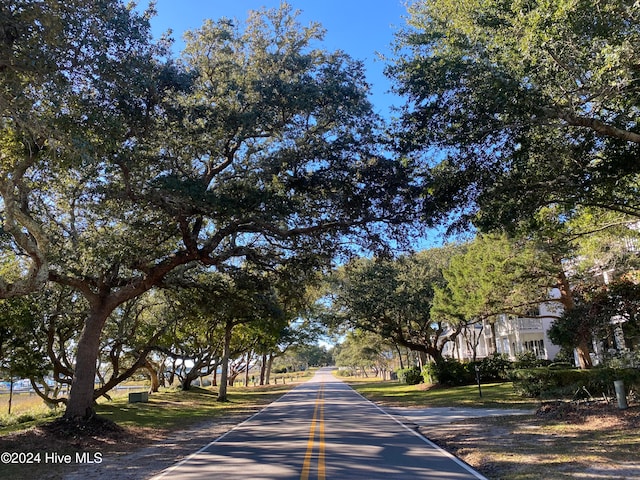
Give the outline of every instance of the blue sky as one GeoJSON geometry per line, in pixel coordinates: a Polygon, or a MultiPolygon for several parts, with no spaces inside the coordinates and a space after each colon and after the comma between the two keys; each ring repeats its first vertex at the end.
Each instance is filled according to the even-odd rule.
{"type": "MultiPolygon", "coordinates": [[[[384,63],[378,59],[378,53],[388,55],[396,31],[405,25],[406,9],[404,0],[288,0],[294,9],[301,10],[300,23],[306,25],[312,21],[319,22],[327,31],[323,45],[330,50],[342,49],[356,59],[364,61],[367,69],[367,78],[372,87],[372,100],[376,111],[384,116],[389,116],[389,106],[400,102],[388,92],[391,84],[383,75],[384,63]]],[[[205,19],[217,20],[222,17],[233,18],[242,21],[246,19],[248,11],[262,8],[276,8],[281,4],[279,0],[157,0],[156,7],[158,14],[152,21],[154,36],[158,37],[170,28],[174,33],[176,56],[183,47],[182,36],[185,31],[200,27],[205,19]]]]}
{"type": "MultiPolygon", "coordinates": [[[[391,115],[390,106],[401,104],[401,100],[390,93],[391,83],[383,74],[385,63],[379,59],[379,54],[390,56],[394,33],[405,26],[407,14],[406,4],[408,0],[288,0],[295,9],[302,11],[298,21],[303,25],[308,25],[312,21],[320,23],[326,31],[323,46],[329,50],[343,50],[356,59],[364,61],[367,71],[367,77],[372,89],[371,100],[377,113],[387,117],[391,115]]],[[[182,36],[185,31],[199,28],[205,19],[216,20],[223,17],[236,19],[244,22],[250,10],[258,10],[263,7],[276,8],[281,4],[279,0],[156,0],[157,15],[152,21],[153,34],[157,37],[168,30],[172,30],[175,43],[174,49],[177,56],[184,46],[182,36]]],[[[440,232],[429,231],[426,238],[416,240],[414,248],[421,249],[444,241],[440,232]]],[[[140,7],[146,6],[141,2],[140,7]]]]}

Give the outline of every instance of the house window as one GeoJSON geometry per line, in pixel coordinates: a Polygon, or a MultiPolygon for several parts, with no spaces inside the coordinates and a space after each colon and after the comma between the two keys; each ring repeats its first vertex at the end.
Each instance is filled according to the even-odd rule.
{"type": "Polygon", "coordinates": [[[536,357],[542,359],[546,358],[546,351],[543,340],[534,340],[530,341],[525,341],[523,345],[525,351],[534,353],[536,357]]]}

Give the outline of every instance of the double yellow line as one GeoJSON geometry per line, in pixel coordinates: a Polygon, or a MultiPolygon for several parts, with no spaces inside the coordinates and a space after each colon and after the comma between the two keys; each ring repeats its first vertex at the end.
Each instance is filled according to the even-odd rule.
{"type": "Polygon", "coordinates": [[[324,382],[319,386],[314,412],[310,429],[306,453],[300,478],[300,480],[308,480],[310,471],[314,448],[316,425],[318,429],[318,459],[317,476],[318,480],[325,480],[326,473],[325,466],[325,445],[324,422],[324,382]]]}

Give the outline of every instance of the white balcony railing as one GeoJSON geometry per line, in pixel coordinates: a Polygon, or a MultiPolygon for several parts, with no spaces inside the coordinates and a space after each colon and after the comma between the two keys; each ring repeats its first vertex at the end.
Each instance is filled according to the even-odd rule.
{"type": "Polygon", "coordinates": [[[502,336],[508,335],[516,332],[517,331],[522,332],[543,331],[543,323],[541,318],[510,318],[508,319],[501,319],[496,322],[496,331],[497,335],[502,336]]]}

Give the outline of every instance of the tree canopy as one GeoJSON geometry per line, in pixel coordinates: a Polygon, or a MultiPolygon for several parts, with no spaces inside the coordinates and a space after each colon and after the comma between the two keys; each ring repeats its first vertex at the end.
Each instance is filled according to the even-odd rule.
{"type": "Polygon", "coordinates": [[[284,264],[302,269],[325,268],[334,256],[359,243],[363,248],[378,248],[388,236],[402,240],[407,218],[413,216],[410,198],[416,193],[407,164],[383,157],[379,148],[378,117],[373,113],[361,64],[341,52],[328,52],[319,46],[324,33],[318,25],[301,26],[290,6],[252,13],[244,28],[227,19],[207,23],[187,35],[187,45],[180,60],[169,59],[164,41],[152,42],[149,26],[150,11],[142,14],[116,0],[57,2],[8,1],[0,9],[8,28],[2,30],[0,122],[0,192],[3,210],[3,266],[21,274],[0,282],[0,297],[19,295],[40,288],[46,280],[73,288],[87,300],[87,313],[78,342],[77,363],[66,414],[69,418],[90,415],[94,396],[93,382],[102,329],[112,310],[198,263],[217,271],[245,263],[266,271],[284,264]]]}
{"type": "Polygon", "coordinates": [[[396,260],[379,258],[373,259],[358,259],[340,269],[333,280],[331,312],[335,321],[366,332],[374,333],[395,343],[429,355],[437,361],[442,360],[442,351],[446,342],[457,335],[459,329],[457,325],[449,323],[444,316],[434,314],[432,307],[435,289],[443,284],[442,270],[447,264],[456,247],[444,247],[425,251],[414,255],[401,257],[396,260]]]}
{"type": "Polygon", "coordinates": [[[410,28],[398,35],[398,53],[387,71],[396,83],[396,91],[407,99],[395,131],[398,151],[411,156],[425,156],[431,163],[424,173],[426,219],[436,222],[445,216],[464,226],[469,221],[482,228],[512,228],[522,221],[529,224],[538,208],[557,204],[569,213],[576,205],[600,207],[639,216],[637,197],[640,145],[638,72],[635,46],[640,38],[640,5],[628,0],[599,1],[441,0],[420,0],[410,5],[410,28]]]}

